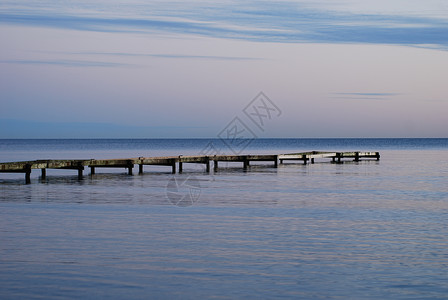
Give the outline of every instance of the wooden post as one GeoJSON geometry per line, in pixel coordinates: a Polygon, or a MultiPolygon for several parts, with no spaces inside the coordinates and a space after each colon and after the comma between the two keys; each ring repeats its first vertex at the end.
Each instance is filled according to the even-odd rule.
{"type": "Polygon", "coordinates": [[[83,172],[84,168],[83,166],[79,166],[78,169],[78,180],[82,180],[83,178],[83,172]]]}
{"type": "Polygon", "coordinates": [[[336,156],[338,160],[338,163],[341,163],[341,155],[342,157],[341,153],[336,153],[336,156]]]}
{"type": "Polygon", "coordinates": [[[143,174],[143,164],[139,164],[139,174],[143,174]]]}
{"type": "Polygon", "coordinates": [[[315,163],[315,159],[313,158],[311,158],[311,163],[314,164],[315,163]]]}
{"type": "Polygon", "coordinates": [[[280,164],[283,164],[283,160],[281,158],[280,160],[280,164]]]}
{"type": "Polygon", "coordinates": [[[217,172],[218,170],[218,161],[216,160],[214,160],[214,172],[217,172]]]}
{"type": "Polygon", "coordinates": [[[307,163],[307,158],[305,154],[303,155],[302,156],[303,164],[306,165],[307,163]]]}
{"type": "Polygon", "coordinates": [[[91,175],[93,175],[95,174],[95,167],[91,166],[90,169],[91,173],[90,171],[91,175]]]}
{"type": "Polygon", "coordinates": [[[206,172],[209,173],[210,173],[210,161],[208,157],[206,160],[206,172]]]}
{"type": "Polygon", "coordinates": [[[277,168],[278,166],[278,161],[277,157],[274,161],[274,167],[277,168]]]}
{"type": "Polygon", "coordinates": [[[172,174],[175,174],[176,172],[176,163],[174,159],[173,158],[171,163],[172,167],[172,174]]]}
{"type": "Polygon", "coordinates": [[[25,180],[26,184],[30,184],[31,182],[31,177],[30,179],[31,171],[31,165],[27,164],[25,167],[25,180]]]}
{"type": "Polygon", "coordinates": [[[376,152],[376,158],[378,162],[380,159],[380,153],[378,152],[376,152]]]}
{"type": "Polygon", "coordinates": [[[248,168],[249,164],[249,162],[247,158],[244,158],[243,163],[243,168],[246,169],[248,168]]]}
{"type": "Polygon", "coordinates": [[[46,179],[46,170],[47,169],[43,168],[41,170],[41,179],[44,180],[46,179]]]}
{"type": "Polygon", "coordinates": [[[178,173],[182,173],[183,171],[183,164],[181,160],[182,155],[179,155],[178,158],[179,162],[178,169],[179,167],[178,172],[178,173]]]}
{"type": "Polygon", "coordinates": [[[31,183],[30,174],[32,173],[27,171],[25,174],[25,180],[26,184],[30,184],[31,183]]]}
{"type": "Polygon", "coordinates": [[[127,163],[128,167],[127,165],[128,171],[128,175],[133,175],[133,171],[134,165],[132,161],[133,160],[128,160],[127,163]]]}
{"type": "Polygon", "coordinates": [[[359,157],[359,152],[356,152],[355,155],[355,161],[358,162],[359,162],[360,158],[359,157]]]}

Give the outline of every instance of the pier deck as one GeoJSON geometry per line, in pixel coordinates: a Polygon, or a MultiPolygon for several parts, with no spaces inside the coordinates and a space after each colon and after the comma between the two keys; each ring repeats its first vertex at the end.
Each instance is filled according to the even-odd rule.
{"type": "Polygon", "coordinates": [[[315,163],[315,159],[330,159],[335,163],[340,163],[345,159],[354,159],[355,162],[365,158],[379,160],[380,156],[379,152],[362,152],[358,151],[352,152],[325,152],[313,151],[308,152],[273,155],[225,155],[203,156],[178,156],[156,157],[145,157],[118,159],[52,160],[42,160],[15,162],[8,162],[0,163],[0,172],[7,173],[24,173],[26,184],[31,183],[30,174],[33,169],[41,169],[42,179],[46,178],[46,169],[72,169],[78,171],[78,178],[82,180],[84,167],[89,167],[91,170],[91,174],[95,174],[95,168],[124,168],[128,170],[128,174],[132,176],[134,166],[139,164],[139,174],[143,174],[143,165],[158,165],[171,167],[172,173],[176,173],[176,166],[177,164],[179,173],[183,172],[183,163],[205,164],[207,172],[210,172],[210,162],[214,162],[214,171],[218,171],[218,162],[242,162],[244,170],[250,166],[250,162],[261,161],[266,161],[273,162],[274,167],[278,167],[278,161],[281,165],[286,161],[301,161],[306,165],[308,162],[315,163]]]}
{"type": "Polygon", "coordinates": [[[379,152],[324,152],[315,151],[311,152],[300,153],[290,154],[283,154],[277,156],[281,163],[286,160],[301,160],[305,165],[309,161],[314,164],[315,159],[320,158],[331,158],[333,162],[341,162],[343,158],[352,158],[356,161],[358,161],[362,158],[373,158],[379,160],[380,156],[379,152]]]}

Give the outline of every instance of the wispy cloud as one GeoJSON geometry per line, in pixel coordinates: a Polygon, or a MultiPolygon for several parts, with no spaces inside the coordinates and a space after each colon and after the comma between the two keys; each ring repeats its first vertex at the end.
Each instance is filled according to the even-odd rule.
{"type": "Polygon", "coordinates": [[[390,96],[396,96],[401,94],[395,93],[364,93],[354,92],[352,93],[336,93],[334,94],[340,95],[357,96],[379,96],[383,97],[390,96]]]}
{"type": "Polygon", "coordinates": [[[393,97],[401,95],[400,93],[394,93],[372,92],[343,92],[341,93],[332,93],[330,94],[331,98],[339,99],[352,100],[388,100],[392,98],[393,97]]]}
{"type": "Polygon", "coordinates": [[[79,30],[113,32],[138,32],[147,33],[156,32],[180,34],[191,34],[221,38],[242,39],[267,42],[305,43],[357,43],[413,45],[443,49],[448,45],[448,19],[423,15],[385,14],[333,11],[322,6],[311,6],[302,1],[297,2],[285,1],[274,2],[258,1],[235,2],[231,5],[220,3],[183,3],[181,7],[168,1],[129,6],[122,12],[108,10],[107,2],[96,6],[96,13],[84,14],[70,10],[60,10],[38,9],[33,10],[22,7],[14,9],[0,9],[0,23],[53,27],[79,30]]]}
{"type": "Polygon", "coordinates": [[[157,58],[180,59],[188,59],[211,60],[235,60],[239,61],[248,60],[262,60],[263,58],[250,57],[228,56],[220,56],[198,55],[174,54],[164,54],[138,53],[134,53],[128,52],[130,53],[120,52],[73,52],[69,54],[89,55],[112,56],[136,57],[152,57],[157,58]]]}
{"type": "Polygon", "coordinates": [[[56,66],[79,67],[117,67],[132,66],[127,64],[99,61],[94,61],[72,60],[2,60],[0,63],[12,64],[33,65],[49,65],[56,66]]]}

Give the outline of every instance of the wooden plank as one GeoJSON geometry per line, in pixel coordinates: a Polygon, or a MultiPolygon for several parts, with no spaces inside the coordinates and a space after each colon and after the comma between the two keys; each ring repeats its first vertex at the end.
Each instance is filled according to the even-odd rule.
{"type": "Polygon", "coordinates": [[[27,166],[32,166],[33,162],[34,161],[23,161],[19,162],[12,162],[0,163],[0,172],[21,172],[26,170],[27,166]]]}
{"type": "Polygon", "coordinates": [[[251,161],[277,161],[278,157],[278,155],[247,155],[247,159],[251,161]]]}
{"type": "Polygon", "coordinates": [[[247,158],[246,157],[245,155],[217,155],[211,157],[211,160],[216,161],[221,161],[238,162],[245,162],[243,161],[247,158]]]}
{"type": "Polygon", "coordinates": [[[111,159],[99,160],[93,159],[86,163],[87,166],[92,167],[124,167],[126,168],[135,163],[132,159],[111,159]]]}
{"type": "Polygon", "coordinates": [[[206,163],[210,161],[210,158],[207,156],[179,156],[178,159],[179,162],[190,163],[206,163]]]}
{"type": "Polygon", "coordinates": [[[178,161],[178,157],[173,156],[171,157],[144,157],[134,158],[133,161],[135,164],[148,165],[159,165],[172,166],[173,161],[176,162],[178,161]]]}
{"type": "Polygon", "coordinates": [[[78,169],[87,165],[89,161],[90,160],[50,160],[46,161],[46,168],[53,169],[78,169]]]}
{"type": "Polygon", "coordinates": [[[304,158],[308,159],[325,158],[331,158],[336,156],[336,152],[328,152],[316,153],[310,152],[306,152],[304,153],[288,154],[284,154],[278,155],[278,159],[283,160],[303,160],[304,158]]]}

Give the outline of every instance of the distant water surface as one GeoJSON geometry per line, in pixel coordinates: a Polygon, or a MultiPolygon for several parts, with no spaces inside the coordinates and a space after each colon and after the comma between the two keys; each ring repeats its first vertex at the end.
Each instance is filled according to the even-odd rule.
{"type": "MultiPolygon", "coordinates": [[[[253,141],[242,153],[283,153],[318,150],[351,151],[380,151],[382,159],[335,164],[321,159],[315,164],[288,163],[275,168],[269,163],[255,163],[245,172],[239,163],[221,164],[217,173],[206,174],[202,166],[185,165],[183,174],[171,175],[168,166],[146,166],[144,175],[127,176],[125,169],[100,169],[91,177],[87,169],[83,180],[78,180],[74,170],[47,170],[47,180],[42,181],[37,170],[32,172],[32,184],[25,186],[23,174],[0,174],[0,299],[49,299],[72,298],[195,299],[199,298],[248,299],[446,299],[448,290],[448,139],[261,139],[253,141]]],[[[0,140],[0,161],[69,158],[116,158],[169,155],[192,155],[200,153],[210,140],[194,139],[118,140],[0,140]]],[[[222,152],[232,154],[231,150],[218,140],[211,140],[222,152]]]]}

